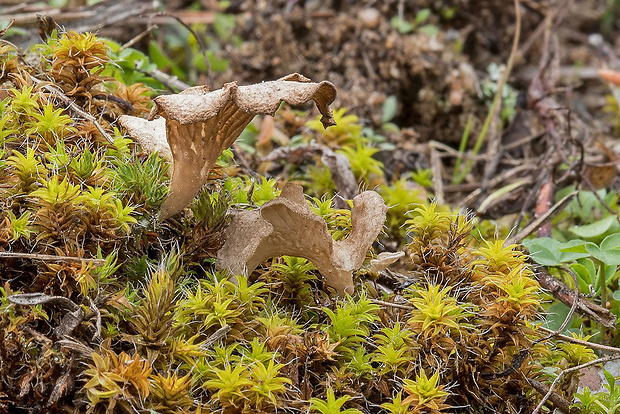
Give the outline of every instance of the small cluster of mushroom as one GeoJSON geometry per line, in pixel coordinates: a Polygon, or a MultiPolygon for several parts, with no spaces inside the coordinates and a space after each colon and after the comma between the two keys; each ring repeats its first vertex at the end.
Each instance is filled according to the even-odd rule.
{"type": "MultiPolygon", "coordinates": [[[[160,219],[164,220],[178,213],[188,206],[204,184],[217,159],[235,140],[256,115],[274,115],[282,102],[297,106],[313,99],[322,116],[321,121],[325,128],[335,124],[330,107],[336,96],[335,86],[327,81],[315,83],[299,74],[293,74],[278,80],[245,86],[229,83],[220,89],[210,92],[206,86],[192,87],[178,94],[160,96],[154,99],[155,105],[148,120],[126,115],[120,117],[119,122],[145,151],[156,151],[173,163],[173,173],[168,196],[161,209],[160,219]]],[[[353,293],[352,271],[360,267],[367,251],[381,230],[385,219],[386,207],[382,198],[375,191],[365,191],[353,199],[351,232],[346,239],[336,242],[332,238],[323,219],[312,212],[305,200],[301,187],[287,183],[280,197],[265,204],[260,210],[235,212],[226,233],[226,242],[218,253],[217,266],[234,274],[250,274],[263,260],[283,255],[305,257],[311,261],[330,285],[340,292],[353,293]]]]}

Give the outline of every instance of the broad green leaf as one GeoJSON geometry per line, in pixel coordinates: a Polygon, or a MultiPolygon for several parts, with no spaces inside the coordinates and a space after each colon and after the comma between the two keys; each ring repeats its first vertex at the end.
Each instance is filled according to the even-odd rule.
{"type": "Polygon", "coordinates": [[[599,260],[605,264],[605,265],[612,266],[620,265],[620,250],[613,250],[603,251],[600,247],[593,243],[587,243],[585,246],[587,251],[595,258],[599,260]]]}
{"type": "Polygon", "coordinates": [[[531,259],[542,265],[549,266],[556,266],[561,264],[561,254],[558,249],[561,245],[560,241],[550,238],[538,238],[536,239],[528,240],[523,242],[524,246],[529,250],[531,259]]]}
{"type": "Polygon", "coordinates": [[[160,47],[158,43],[154,41],[150,41],[148,46],[149,56],[152,62],[156,64],[160,69],[170,69],[173,75],[181,79],[185,79],[186,75],[182,68],[171,59],[164,50],[160,47]]]}
{"type": "Polygon", "coordinates": [[[602,241],[600,246],[601,250],[607,251],[612,250],[616,250],[620,249],[620,233],[616,233],[608,236],[602,241]]]}
{"type": "MultiPolygon", "coordinates": [[[[559,302],[555,302],[548,308],[546,318],[546,325],[547,329],[556,330],[561,326],[569,312],[570,308],[563,303],[559,302]]],[[[568,325],[570,327],[570,321],[568,325]]]]}
{"type": "Polygon", "coordinates": [[[586,251],[591,254],[590,255],[596,259],[604,262],[605,256],[604,258],[603,252],[597,245],[591,242],[589,242],[585,244],[586,251]]]}
{"type": "Polygon", "coordinates": [[[590,240],[602,237],[606,233],[615,226],[617,227],[618,223],[616,216],[608,216],[604,218],[593,223],[587,225],[577,226],[570,228],[570,232],[577,236],[581,238],[590,240]]]}
{"type": "Polygon", "coordinates": [[[561,262],[568,262],[588,257],[590,256],[585,247],[586,241],[581,240],[577,239],[573,239],[568,242],[561,244],[558,251],[562,253],[561,258],[561,262]]]}
{"type": "MultiPolygon", "coordinates": [[[[602,207],[598,198],[602,199],[605,203],[613,209],[616,208],[618,196],[615,191],[608,192],[603,188],[595,193],[591,191],[579,191],[578,195],[569,204],[566,209],[569,215],[578,217],[582,223],[590,223],[608,215],[607,211],[602,207]]],[[[571,192],[575,190],[575,186],[569,186],[556,193],[556,201],[558,201],[571,192]]]]}
{"type": "Polygon", "coordinates": [[[579,263],[574,263],[569,266],[576,273],[579,288],[582,293],[589,294],[591,285],[594,286],[594,282],[593,277],[595,274],[595,272],[591,273],[586,266],[579,263]]]}
{"type": "Polygon", "coordinates": [[[562,243],[552,238],[538,238],[523,242],[528,249],[533,260],[540,264],[547,266],[557,266],[561,264],[592,256],[585,248],[586,241],[580,240],[572,240],[566,243],[562,243]]]}
{"type": "Polygon", "coordinates": [[[592,277],[596,274],[596,265],[592,259],[593,258],[586,258],[578,260],[578,263],[586,267],[586,268],[592,277]]]}

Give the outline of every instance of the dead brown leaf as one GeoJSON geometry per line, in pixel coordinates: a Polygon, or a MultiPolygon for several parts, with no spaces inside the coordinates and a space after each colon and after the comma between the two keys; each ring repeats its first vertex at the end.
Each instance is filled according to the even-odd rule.
{"type": "Polygon", "coordinates": [[[62,318],[59,325],[54,329],[54,333],[57,337],[61,337],[65,335],[70,335],[73,331],[82,321],[84,317],[84,312],[81,307],[71,300],[67,298],[59,296],[52,296],[41,293],[25,293],[23,294],[13,294],[7,298],[10,303],[22,306],[32,306],[37,305],[56,306],[67,311],[62,318]]]}
{"type": "Polygon", "coordinates": [[[370,262],[370,266],[369,270],[374,273],[377,273],[388,268],[388,267],[396,262],[401,258],[405,256],[405,251],[399,251],[397,252],[383,252],[378,255],[376,259],[372,259],[370,262]]]}

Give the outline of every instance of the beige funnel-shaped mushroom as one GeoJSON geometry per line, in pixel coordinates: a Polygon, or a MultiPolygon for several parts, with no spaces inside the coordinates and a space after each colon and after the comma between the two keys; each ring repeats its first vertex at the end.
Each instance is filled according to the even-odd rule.
{"type": "Polygon", "coordinates": [[[158,118],[151,121],[141,118],[132,116],[122,115],[119,119],[120,123],[127,131],[141,146],[143,150],[149,153],[157,152],[162,156],[172,163],[173,159],[171,150],[166,138],[165,118],[158,118]]]}
{"type": "Polygon", "coordinates": [[[221,269],[226,269],[232,273],[249,275],[260,263],[267,259],[284,255],[303,257],[311,261],[329,284],[341,293],[353,293],[352,271],[361,267],[367,251],[380,232],[385,221],[387,208],[381,196],[372,190],[364,192],[354,198],[351,216],[352,223],[350,233],[346,239],[339,241],[334,241],[328,231],[326,221],[313,212],[305,200],[302,188],[297,185],[288,183],[282,191],[281,196],[265,204],[258,210],[236,212],[226,232],[226,242],[218,253],[216,266],[221,269]]]}
{"type": "MultiPolygon", "coordinates": [[[[334,101],[336,94],[335,86],[328,82],[314,83],[300,74],[293,74],[279,80],[239,87],[236,83],[228,83],[221,89],[211,92],[205,87],[193,87],[179,94],[160,96],[156,98],[148,128],[144,127],[143,132],[128,127],[128,131],[139,141],[152,141],[152,145],[147,145],[145,149],[161,147],[161,121],[152,118],[160,114],[165,120],[165,134],[173,160],[173,172],[169,195],[162,208],[161,219],[167,218],[179,212],[191,202],[206,180],[217,159],[225,149],[229,147],[251,121],[255,115],[262,114],[274,115],[282,101],[295,106],[313,99],[322,115],[321,121],[325,127],[335,124],[329,105],[334,101]],[[155,126],[151,125],[155,122],[160,122],[155,126]]],[[[120,124],[127,125],[133,117],[121,116],[120,124]]],[[[165,154],[165,150],[160,149],[161,154],[165,154]]]]}

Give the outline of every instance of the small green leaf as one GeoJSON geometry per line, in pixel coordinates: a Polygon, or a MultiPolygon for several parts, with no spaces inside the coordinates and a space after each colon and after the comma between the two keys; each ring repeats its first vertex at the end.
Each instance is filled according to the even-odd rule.
{"type": "Polygon", "coordinates": [[[397,98],[393,95],[389,95],[385,100],[382,107],[382,118],[381,122],[384,124],[390,122],[396,116],[398,108],[398,103],[397,98]]]}
{"type": "Polygon", "coordinates": [[[152,62],[156,64],[160,68],[170,69],[173,75],[179,78],[183,79],[186,75],[182,68],[163,50],[157,42],[151,41],[148,46],[149,56],[152,62]]]}
{"type": "Polygon", "coordinates": [[[417,30],[420,32],[425,34],[430,37],[434,37],[438,35],[440,31],[440,30],[437,26],[430,24],[422,26],[417,30]]]}
{"type": "Polygon", "coordinates": [[[398,30],[399,33],[404,34],[412,32],[415,29],[414,25],[402,19],[397,16],[395,16],[390,20],[390,24],[394,29],[398,30]]]}
{"type": "Polygon", "coordinates": [[[617,301],[620,301],[620,290],[616,290],[612,295],[612,298],[617,301]]]}
{"type": "Polygon", "coordinates": [[[431,14],[431,10],[427,8],[423,9],[421,9],[416,15],[414,24],[417,26],[424,22],[429,18],[431,14]]]}

